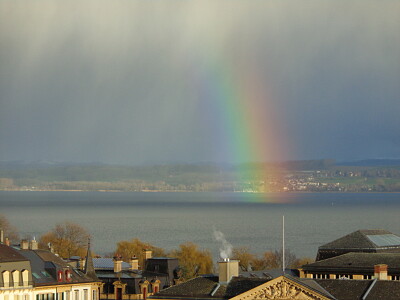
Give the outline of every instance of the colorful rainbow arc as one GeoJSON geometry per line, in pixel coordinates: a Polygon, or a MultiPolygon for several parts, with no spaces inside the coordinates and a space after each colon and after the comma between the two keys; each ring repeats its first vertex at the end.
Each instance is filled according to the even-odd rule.
{"type": "MultiPolygon", "coordinates": [[[[206,95],[209,105],[213,105],[217,110],[221,120],[220,124],[221,128],[221,138],[224,139],[225,150],[228,160],[238,163],[253,162],[265,162],[272,157],[278,157],[285,152],[281,150],[284,146],[282,135],[279,130],[279,126],[274,113],[275,109],[271,97],[268,93],[268,87],[256,68],[252,68],[248,65],[242,66],[234,66],[226,61],[219,61],[206,65],[201,81],[203,88],[207,89],[206,95]]],[[[265,174],[271,174],[272,170],[264,170],[265,174]]]]}

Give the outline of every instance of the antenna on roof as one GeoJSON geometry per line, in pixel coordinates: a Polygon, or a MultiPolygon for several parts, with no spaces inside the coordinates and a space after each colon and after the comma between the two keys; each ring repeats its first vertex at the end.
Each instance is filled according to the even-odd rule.
{"type": "Polygon", "coordinates": [[[285,225],[284,214],[282,217],[282,269],[284,275],[285,273],[285,225]]]}

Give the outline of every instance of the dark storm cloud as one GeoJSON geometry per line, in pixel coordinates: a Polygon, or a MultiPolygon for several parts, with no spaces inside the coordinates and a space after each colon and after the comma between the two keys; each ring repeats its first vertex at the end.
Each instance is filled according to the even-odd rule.
{"type": "Polygon", "coordinates": [[[263,78],[273,90],[278,116],[292,146],[288,159],[331,157],[341,159],[369,157],[399,157],[400,149],[399,113],[400,39],[398,34],[400,5],[395,2],[348,1],[337,3],[322,3],[318,1],[284,2],[224,2],[100,1],[19,1],[7,2],[0,2],[0,143],[0,160],[26,160],[99,161],[119,163],[140,163],[150,161],[188,161],[223,160],[216,127],[218,116],[211,107],[206,116],[195,74],[211,55],[228,60],[232,65],[255,61],[263,78]]]}

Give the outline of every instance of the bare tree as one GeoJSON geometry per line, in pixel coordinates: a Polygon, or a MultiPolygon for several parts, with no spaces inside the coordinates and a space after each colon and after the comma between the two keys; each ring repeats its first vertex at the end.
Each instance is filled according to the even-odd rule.
{"type": "Polygon", "coordinates": [[[17,231],[15,227],[10,224],[8,220],[4,215],[0,215],[0,230],[3,230],[4,234],[4,237],[9,239],[12,242],[17,242],[19,238],[18,232],[17,231]]]}
{"type": "Polygon", "coordinates": [[[57,224],[52,231],[48,232],[41,236],[39,242],[39,246],[43,249],[48,249],[49,245],[53,248],[55,252],[64,258],[68,258],[75,255],[82,257],[86,255],[86,247],[90,236],[88,232],[84,228],[77,224],[69,222],[66,222],[62,224],[57,224]]]}

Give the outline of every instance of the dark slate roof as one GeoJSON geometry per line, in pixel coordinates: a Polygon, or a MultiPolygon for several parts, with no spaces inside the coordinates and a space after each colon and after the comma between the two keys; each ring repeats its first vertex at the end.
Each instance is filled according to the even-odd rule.
{"type": "Polygon", "coordinates": [[[230,281],[228,285],[219,285],[218,276],[209,276],[205,277],[198,277],[190,280],[183,283],[163,290],[152,298],[171,298],[175,297],[186,298],[205,298],[228,299],[252,289],[270,280],[266,278],[255,278],[235,277],[230,281]]]}
{"type": "Polygon", "coordinates": [[[355,300],[359,299],[372,300],[396,300],[400,299],[400,281],[372,280],[342,280],[320,279],[314,279],[318,284],[331,294],[338,300],[355,300]]]}
{"type": "Polygon", "coordinates": [[[370,286],[372,282],[371,280],[350,280],[318,279],[314,279],[315,283],[316,282],[323,288],[337,299],[340,300],[354,300],[361,299],[366,292],[370,286]]]}
{"type": "Polygon", "coordinates": [[[366,300],[396,300],[400,299],[400,282],[398,281],[380,281],[378,280],[373,287],[365,299],[366,300]]]}
{"type": "Polygon", "coordinates": [[[23,261],[27,261],[27,259],[16,250],[9,246],[3,245],[5,244],[0,244],[0,262],[10,262],[23,261]]]}
{"type": "Polygon", "coordinates": [[[388,231],[384,230],[359,230],[345,236],[328,243],[319,247],[319,249],[376,249],[388,247],[400,247],[400,237],[388,231]]]}
{"type": "Polygon", "coordinates": [[[161,297],[165,296],[170,297],[177,297],[175,296],[184,297],[207,298],[211,298],[211,294],[218,284],[218,276],[211,276],[209,277],[198,277],[168,288],[161,291],[157,294],[157,297],[161,297]]]}
{"type": "Polygon", "coordinates": [[[20,250],[19,253],[28,259],[31,263],[33,279],[35,285],[40,286],[53,285],[60,284],[56,278],[58,269],[63,271],[69,269],[71,272],[72,279],[71,280],[72,283],[80,283],[93,282],[97,281],[87,276],[78,270],[73,268],[66,262],[51,252],[46,250],[20,250]]]}
{"type": "Polygon", "coordinates": [[[120,279],[118,278],[124,279],[143,278],[143,276],[133,273],[123,272],[119,273],[109,272],[102,272],[100,271],[96,273],[97,277],[101,279],[107,279],[105,278],[112,279],[120,279]]]}
{"type": "MultiPolygon", "coordinates": [[[[93,264],[95,269],[98,270],[113,270],[114,268],[114,262],[112,258],[93,258],[93,264]]],[[[129,269],[130,267],[130,265],[128,263],[124,262],[122,262],[122,269],[129,269]]]]}
{"type": "Polygon", "coordinates": [[[355,272],[358,270],[366,270],[373,271],[375,265],[380,264],[384,264],[388,265],[388,271],[400,271],[400,253],[369,253],[352,252],[323,260],[302,266],[303,270],[307,271],[318,270],[341,269],[352,270],[355,272]]]}
{"type": "Polygon", "coordinates": [[[266,269],[268,270],[254,271],[244,272],[240,272],[239,277],[256,278],[265,278],[272,279],[276,278],[280,276],[287,275],[298,277],[300,272],[296,269],[285,269],[285,273],[284,274],[282,269],[266,269]]]}
{"type": "Polygon", "coordinates": [[[241,294],[254,288],[270,280],[266,278],[249,278],[239,277],[235,277],[233,278],[232,278],[228,285],[226,289],[226,291],[222,298],[228,299],[240,294],[241,294]]]}

